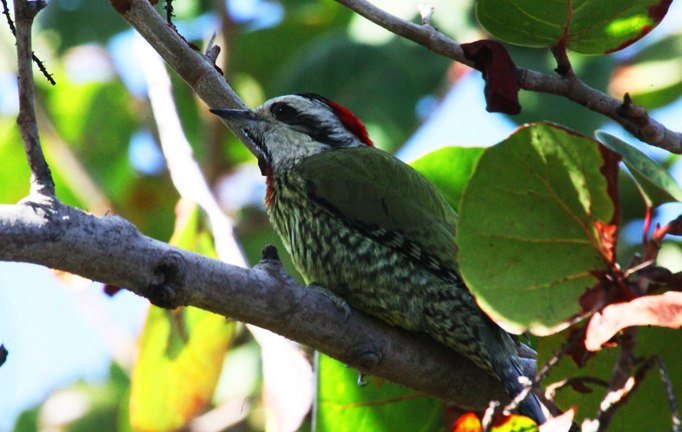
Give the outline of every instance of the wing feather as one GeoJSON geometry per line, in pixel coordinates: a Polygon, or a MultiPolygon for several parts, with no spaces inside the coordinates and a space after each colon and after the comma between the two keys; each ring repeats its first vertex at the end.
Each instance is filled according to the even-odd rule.
{"type": "Polygon", "coordinates": [[[312,200],[350,223],[375,239],[396,248],[434,268],[438,268],[447,273],[458,273],[456,261],[456,233],[457,215],[438,191],[424,176],[392,155],[375,148],[363,146],[336,150],[309,157],[296,166],[305,183],[306,191],[312,200]]]}

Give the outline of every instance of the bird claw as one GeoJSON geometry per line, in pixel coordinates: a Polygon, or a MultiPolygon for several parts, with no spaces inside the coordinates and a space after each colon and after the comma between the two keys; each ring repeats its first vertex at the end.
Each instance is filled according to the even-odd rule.
{"type": "Polygon", "coordinates": [[[326,288],[316,284],[312,283],[308,284],[306,288],[319,293],[323,295],[329,299],[336,307],[340,311],[344,312],[344,323],[347,322],[351,314],[351,310],[349,306],[345,300],[341,297],[335,294],[326,288]]]}
{"type": "Polygon", "coordinates": [[[357,385],[360,387],[364,387],[369,383],[365,381],[364,380],[365,375],[364,373],[360,371],[359,374],[357,382],[357,385]]]}

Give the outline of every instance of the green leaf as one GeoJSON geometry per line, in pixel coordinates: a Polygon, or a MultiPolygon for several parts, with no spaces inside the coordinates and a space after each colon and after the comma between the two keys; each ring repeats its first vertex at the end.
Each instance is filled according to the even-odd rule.
{"type": "Polygon", "coordinates": [[[585,313],[579,302],[586,289],[599,286],[600,276],[611,269],[615,262],[615,249],[620,213],[617,190],[618,156],[597,142],[553,124],[540,123],[520,128],[506,140],[485,151],[466,189],[461,203],[458,236],[460,269],[467,284],[487,314],[509,332],[520,333],[529,330],[534,334],[545,335],[558,331],[585,313]]]}
{"type": "MultiPolygon", "coordinates": [[[[205,409],[211,399],[221,371],[225,354],[234,334],[234,323],[221,316],[199,309],[188,307],[166,310],[151,305],[140,342],[140,354],[134,369],[130,401],[130,421],[134,431],[152,431],[159,432],[176,430],[205,409]]],[[[216,258],[216,254],[209,234],[199,226],[199,209],[194,204],[190,209],[182,208],[175,234],[171,240],[171,244],[216,258]]]]}
{"type": "Polygon", "coordinates": [[[563,37],[567,26],[567,48],[577,52],[587,54],[602,54],[620,50],[637,41],[657,26],[667,12],[671,0],[569,0],[549,2],[545,0],[478,0],[476,6],[477,17],[482,26],[493,35],[507,42],[520,45],[538,47],[549,47],[557,45],[563,37]]]}
{"type": "Polygon", "coordinates": [[[682,201],[682,190],[670,174],[661,166],[639,150],[623,141],[603,131],[597,131],[595,134],[598,140],[612,150],[620,154],[623,158],[624,163],[636,181],[647,204],[653,207],[670,202],[682,201]]]}
{"type": "Polygon", "coordinates": [[[316,432],[346,432],[390,432],[434,432],[443,430],[443,408],[441,402],[388,382],[384,382],[377,379],[365,377],[368,383],[364,388],[357,385],[358,372],[327,356],[319,354],[320,358],[318,367],[319,375],[319,387],[316,432]]]}
{"type": "Polygon", "coordinates": [[[446,147],[430,153],[413,162],[410,164],[434,184],[437,188],[444,196],[453,209],[458,210],[463,191],[477,164],[485,149],[478,147],[446,147]]]}

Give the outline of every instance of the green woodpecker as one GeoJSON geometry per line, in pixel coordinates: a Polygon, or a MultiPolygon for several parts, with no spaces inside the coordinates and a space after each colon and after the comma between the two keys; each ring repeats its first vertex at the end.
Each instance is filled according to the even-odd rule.
{"type": "MultiPolygon", "coordinates": [[[[374,148],[362,123],[347,109],[314,93],[276,97],[254,110],[210,110],[216,114],[238,125],[260,152],[259,165],[267,180],[266,204],[271,221],[309,287],[324,294],[347,311],[350,306],[408,330],[427,333],[437,341],[465,355],[483,369],[499,377],[513,398],[523,389],[515,339],[497,325],[482,311],[461,279],[456,259],[456,233],[457,215],[433,185],[417,171],[390,154],[374,148]]],[[[522,402],[518,410],[540,424],[546,420],[537,400],[533,394],[522,402]]]]}

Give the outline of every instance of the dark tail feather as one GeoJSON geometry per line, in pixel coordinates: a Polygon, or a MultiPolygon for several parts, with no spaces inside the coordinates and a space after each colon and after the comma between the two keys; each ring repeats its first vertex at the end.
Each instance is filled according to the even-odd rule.
{"type": "MultiPolygon", "coordinates": [[[[518,395],[525,387],[518,380],[519,377],[524,376],[519,366],[515,361],[511,360],[509,365],[502,370],[498,374],[506,389],[512,399],[518,395]]],[[[540,402],[536,395],[531,392],[527,396],[518,406],[518,412],[523,415],[532,419],[539,425],[546,421],[540,402]]]]}

